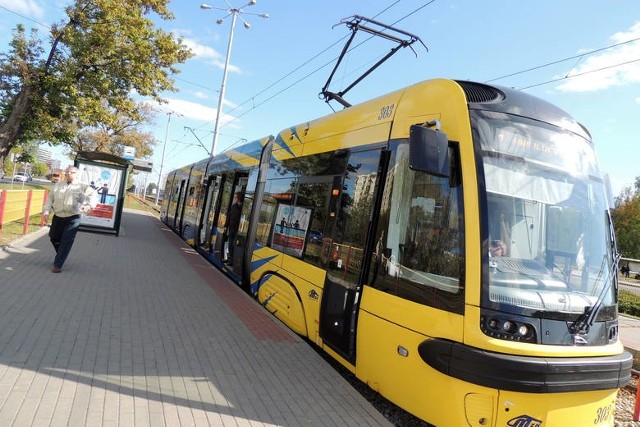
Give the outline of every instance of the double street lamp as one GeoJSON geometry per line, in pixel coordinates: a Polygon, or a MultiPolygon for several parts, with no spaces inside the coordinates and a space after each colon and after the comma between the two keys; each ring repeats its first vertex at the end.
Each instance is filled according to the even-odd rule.
{"type": "Polygon", "coordinates": [[[267,13],[251,13],[243,10],[244,7],[252,6],[256,4],[256,0],[251,0],[246,4],[239,8],[232,7],[228,0],[224,0],[228,7],[229,8],[222,8],[216,7],[206,4],[201,4],[200,9],[210,9],[226,11],[227,15],[215,21],[218,24],[222,24],[225,18],[231,16],[232,20],[226,56],[221,87],[219,97],[218,106],[216,114],[216,119],[214,127],[212,147],[210,152],[211,156],[214,156],[218,137],[218,132],[220,124],[220,120],[225,91],[227,75],[234,33],[234,29],[236,22],[236,20],[239,16],[246,30],[250,28],[249,23],[244,20],[241,15],[251,15],[258,16],[265,19],[269,17],[267,13]]]}

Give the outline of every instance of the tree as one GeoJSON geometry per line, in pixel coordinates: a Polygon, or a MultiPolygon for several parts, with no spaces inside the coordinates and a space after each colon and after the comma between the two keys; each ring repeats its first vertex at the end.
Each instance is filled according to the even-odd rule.
{"type": "Polygon", "coordinates": [[[47,173],[48,173],[49,169],[46,164],[39,162],[37,162],[32,165],[32,167],[31,171],[32,175],[39,177],[43,176],[47,173]]]}
{"type": "Polygon", "coordinates": [[[24,146],[18,147],[11,151],[11,155],[10,160],[5,161],[2,169],[5,175],[11,176],[16,172],[32,172],[31,170],[36,161],[35,151],[36,147],[30,144],[25,144],[24,146]]]}
{"type": "Polygon", "coordinates": [[[51,44],[46,56],[34,29],[29,39],[22,24],[15,27],[9,53],[0,54],[0,161],[4,161],[11,148],[32,141],[42,140],[55,144],[71,142],[81,129],[101,126],[117,130],[123,116],[135,122],[143,119],[143,113],[133,96],[150,97],[159,102],[163,102],[160,94],[166,90],[175,90],[171,76],[178,72],[174,65],[185,62],[191,55],[190,51],[170,34],[156,28],[148,16],[153,13],[166,20],[174,18],[167,8],[168,0],[77,0],[65,10],[69,21],[52,26],[50,33],[51,44]]]}
{"type": "Polygon", "coordinates": [[[611,210],[616,237],[618,250],[624,257],[629,258],[640,259],[640,176],[636,178],[634,189],[629,187],[624,189],[620,196],[616,197],[615,208],[611,210]]]}
{"type": "Polygon", "coordinates": [[[145,195],[146,194],[155,194],[155,190],[157,189],[157,184],[155,183],[149,183],[147,186],[145,195]]]}
{"type": "Polygon", "coordinates": [[[70,154],[80,151],[96,151],[108,153],[119,156],[123,156],[124,146],[134,147],[136,152],[136,156],[142,158],[153,154],[153,147],[156,142],[151,133],[139,131],[138,126],[146,122],[151,122],[153,113],[151,107],[146,104],[139,103],[139,119],[135,120],[124,115],[116,114],[112,123],[108,124],[100,124],[94,127],[80,130],[74,139],[69,145],[70,154]]]}

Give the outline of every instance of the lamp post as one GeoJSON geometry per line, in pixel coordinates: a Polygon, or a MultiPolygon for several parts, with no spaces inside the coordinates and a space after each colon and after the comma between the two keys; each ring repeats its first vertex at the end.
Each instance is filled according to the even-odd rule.
{"type": "Polygon", "coordinates": [[[165,159],[166,148],[168,136],[171,117],[174,114],[181,117],[183,115],[173,112],[167,112],[168,117],[165,136],[163,147],[160,167],[158,181],[156,191],[155,206],[157,206],[159,201],[160,187],[162,176],[163,166],[165,159]]]}
{"type": "Polygon", "coordinates": [[[201,4],[200,9],[211,9],[227,11],[227,14],[222,18],[216,20],[216,24],[222,24],[225,18],[232,15],[232,20],[229,37],[225,62],[221,87],[219,95],[218,107],[216,113],[216,119],[214,127],[212,147],[210,152],[210,156],[214,156],[218,137],[218,132],[220,124],[220,120],[225,91],[228,68],[232,46],[235,25],[237,17],[240,16],[245,28],[249,30],[250,26],[240,15],[245,14],[258,16],[267,19],[269,16],[265,13],[260,14],[245,12],[242,8],[255,5],[257,0],[251,0],[245,5],[240,8],[235,8],[231,6],[229,2],[226,0],[225,1],[229,7],[228,9],[216,7],[206,4],[201,4]]]}

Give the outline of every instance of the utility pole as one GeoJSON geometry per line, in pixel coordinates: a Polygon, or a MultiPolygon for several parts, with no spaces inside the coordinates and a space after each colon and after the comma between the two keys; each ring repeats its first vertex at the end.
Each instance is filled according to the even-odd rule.
{"type": "Polygon", "coordinates": [[[166,148],[169,130],[170,120],[171,122],[171,116],[174,114],[181,117],[183,115],[173,112],[167,112],[168,117],[165,138],[163,146],[162,155],[159,173],[158,181],[156,191],[155,206],[157,206],[159,202],[160,189],[160,185],[162,180],[162,175],[166,152],[166,148]]]}

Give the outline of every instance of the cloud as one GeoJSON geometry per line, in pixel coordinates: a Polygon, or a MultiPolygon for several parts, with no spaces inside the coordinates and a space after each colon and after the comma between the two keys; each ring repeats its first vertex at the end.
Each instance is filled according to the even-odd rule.
{"type": "Polygon", "coordinates": [[[203,45],[192,39],[188,38],[183,38],[183,44],[187,46],[191,51],[197,59],[207,60],[225,61],[222,55],[210,47],[203,45]]]}
{"type": "Polygon", "coordinates": [[[206,93],[201,91],[195,91],[197,92],[193,92],[193,94],[196,98],[203,99],[208,99],[209,97],[210,96],[206,93]]]}
{"type": "Polygon", "coordinates": [[[44,9],[39,5],[37,1],[33,0],[0,0],[0,6],[5,7],[11,11],[17,13],[28,16],[38,18],[42,18],[45,13],[44,9]]]}
{"type": "MultiPolygon", "coordinates": [[[[585,57],[581,62],[567,73],[566,77],[577,76],[566,80],[556,88],[564,92],[583,92],[600,90],[616,86],[621,86],[640,82],[640,39],[585,57]]],[[[640,22],[636,22],[628,31],[615,33],[611,38],[612,44],[617,44],[640,38],[640,22]]],[[[555,78],[562,78],[562,75],[555,78]]]]}
{"type": "MultiPolygon", "coordinates": [[[[194,59],[203,61],[211,65],[215,68],[224,69],[225,61],[226,57],[212,48],[202,44],[191,38],[183,38],[183,44],[189,48],[194,55],[194,59]]],[[[241,74],[242,72],[239,68],[229,63],[228,68],[228,72],[241,74]]]]}
{"type": "MultiPolygon", "coordinates": [[[[204,122],[215,122],[217,109],[201,104],[179,99],[167,98],[165,104],[149,103],[153,109],[159,112],[159,114],[171,112],[182,115],[184,118],[204,122]]],[[[220,119],[222,127],[236,118],[228,114],[224,114],[224,109],[220,119]]],[[[238,129],[237,121],[234,121],[230,127],[238,129]]],[[[229,103],[225,102],[225,105],[232,105],[229,103]]]]}

